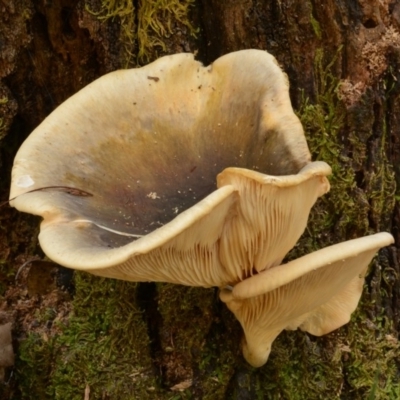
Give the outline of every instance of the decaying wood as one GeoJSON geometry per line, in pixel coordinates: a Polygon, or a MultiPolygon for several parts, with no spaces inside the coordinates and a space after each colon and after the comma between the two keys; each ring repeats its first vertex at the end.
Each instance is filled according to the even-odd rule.
{"type": "MultiPolygon", "coordinates": [[[[346,190],[358,217],[349,222],[346,215],[337,215],[326,230],[312,239],[315,247],[378,231],[391,231],[395,237],[396,245],[382,251],[371,268],[359,319],[360,335],[372,332],[383,347],[369,351],[353,341],[352,330],[346,328],[321,340],[288,333],[280,348],[288,347],[293,355],[299,348],[307,360],[317,356],[339,369],[334,384],[320,380],[318,368],[310,372],[315,398],[366,398],[387,383],[380,370],[364,386],[349,378],[352,357],[360,351],[367,359],[385,357],[381,352],[399,352],[398,337],[400,330],[400,287],[399,278],[400,210],[396,185],[400,183],[400,4],[394,0],[323,1],[285,0],[195,0],[189,10],[188,23],[171,14],[170,28],[150,33],[160,42],[144,46],[138,34],[140,15],[148,0],[132,1],[134,17],[130,19],[122,14],[107,16],[106,6],[112,3],[105,0],[70,1],[64,0],[2,0],[0,6],[0,200],[7,200],[11,168],[15,152],[26,137],[61,102],[98,77],[115,69],[141,65],[161,55],[191,51],[206,64],[231,51],[248,48],[265,49],[274,55],[289,77],[292,101],[307,129],[314,159],[322,157],[319,145],[312,144],[320,133],[315,122],[305,116],[305,104],[318,105],[334,123],[321,138],[331,144],[331,152],[338,165],[334,172],[341,168],[351,171],[352,182],[346,190]],[[148,50],[144,58],[138,56],[140,47],[148,50]],[[127,25],[132,32],[130,36],[123,30],[127,25]]],[[[210,292],[210,304],[196,305],[195,294],[184,289],[144,284],[137,289],[137,300],[148,328],[147,350],[152,357],[151,369],[125,373],[133,386],[151,375],[160,387],[147,385],[148,398],[169,398],[172,390],[189,390],[195,398],[210,398],[218,392],[220,398],[249,399],[261,394],[267,398],[295,398],[297,381],[293,381],[291,392],[284,383],[299,365],[287,360],[288,378],[279,364],[280,352],[271,355],[271,363],[256,373],[242,363],[238,346],[230,348],[230,340],[240,338],[240,329],[210,292]],[[207,320],[197,343],[189,349],[183,344],[181,331],[194,332],[193,322],[184,322],[166,307],[169,300],[181,296],[198,315],[207,320]],[[212,354],[229,355],[230,359],[204,359],[207,350],[214,349],[212,354]],[[208,392],[209,379],[213,379],[214,392],[208,392]]],[[[11,377],[8,395],[17,396],[26,365],[17,354],[33,325],[27,323],[26,310],[32,311],[48,300],[37,297],[28,298],[20,278],[15,283],[13,276],[28,258],[41,253],[37,243],[37,219],[16,213],[8,207],[0,210],[0,279],[6,301],[1,309],[13,320],[17,352],[16,373],[11,377]]],[[[77,392],[86,398],[96,397],[96,383],[84,382],[77,392]]],[[[69,315],[71,301],[53,293],[54,304],[64,304],[62,320],[69,315]]],[[[61,331],[57,328],[42,335],[44,342],[61,331]]],[[[392,370],[391,383],[399,388],[398,375],[392,370]]],[[[103,389],[103,398],[113,398],[111,388],[103,389]]],[[[299,244],[308,252],[310,243],[305,239],[299,244]]],[[[162,20],[170,15],[166,11],[157,16],[162,20]]],[[[115,1],[123,8],[124,1],[115,1]]]]}

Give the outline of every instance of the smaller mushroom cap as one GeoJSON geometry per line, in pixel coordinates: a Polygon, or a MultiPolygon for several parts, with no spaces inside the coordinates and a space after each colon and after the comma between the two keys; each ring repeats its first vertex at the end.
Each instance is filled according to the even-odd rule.
{"type": "Polygon", "coordinates": [[[355,310],[361,295],[365,271],[375,253],[381,248],[393,243],[393,237],[387,233],[380,233],[366,237],[352,240],[331,246],[307,255],[283,265],[275,267],[240,282],[230,291],[226,289],[221,292],[220,297],[239,320],[244,330],[245,340],[243,346],[243,353],[248,362],[255,367],[261,366],[267,361],[273,341],[282,330],[300,328],[316,335],[327,333],[341,326],[349,321],[351,313],[355,310]]]}
{"type": "Polygon", "coordinates": [[[218,175],[218,186],[232,185],[239,193],[236,207],[227,220],[220,241],[219,256],[224,267],[233,271],[233,278],[230,283],[234,284],[252,275],[280,264],[285,256],[294,246],[303,233],[307,223],[310,210],[318,198],[330,190],[330,186],[326,176],[331,173],[331,169],[325,162],[312,162],[303,167],[296,175],[278,176],[272,176],[246,169],[228,168],[218,175]]]}

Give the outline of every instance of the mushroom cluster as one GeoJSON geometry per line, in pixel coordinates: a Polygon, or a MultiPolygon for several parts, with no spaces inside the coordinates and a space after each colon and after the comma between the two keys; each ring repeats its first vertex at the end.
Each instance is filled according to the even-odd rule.
{"type": "Polygon", "coordinates": [[[267,361],[272,341],[284,329],[300,328],[316,335],[327,333],[347,322],[360,297],[366,268],[378,249],[393,242],[390,234],[382,233],[332,246],[283,265],[282,261],[304,231],[310,210],[318,198],[329,190],[330,167],[325,162],[312,162],[301,123],[292,110],[287,78],[271,55],[261,50],[244,50],[225,55],[206,68],[189,53],[166,56],[142,68],[113,72],[95,81],[63,103],[38,126],[18,151],[12,173],[10,204],[19,210],[41,216],[40,244],[48,257],[61,265],[102,276],[132,281],[157,281],[196,286],[221,288],[220,296],[241,323],[245,334],[243,348],[244,356],[251,365],[260,366],[267,361]]]}

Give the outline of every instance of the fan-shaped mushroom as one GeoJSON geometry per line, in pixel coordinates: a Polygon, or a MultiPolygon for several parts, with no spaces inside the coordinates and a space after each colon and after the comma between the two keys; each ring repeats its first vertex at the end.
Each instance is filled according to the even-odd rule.
{"type": "Polygon", "coordinates": [[[381,248],[393,243],[393,237],[387,233],[380,233],[366,237],[352,240],[331,246],[307,255],[283,265],[277,266],[245,280],[237,284],[232,291],[225,289],[220,294],[221,299],[235,315],[242,325],[244,332],[243,354],[248,362],[255,367],[262,366],[267,360],[274,340],[282,330],[300,328],[315,335],[322,335],[338,328],[349,321],[351,313],[355,310],[361,295],[366,269],[375,253],[381,248]]]}
{"type": "Polygon", "coordinates": [[[309,163],[310,157],[301,125],[291,108],[286,77],[270,54],[258,50],[245,50],[222,57],[206,68],[187,53],[164,57],[143,68],[113,72],[92,83],[62,104],[30,135],[17,154],[14,165],[11,190],[12,206],[43,217],[39,239],[43,249],[50,258],[64,266],[85,270],[100,275],[135,281],[154,280],[201,286],[218,286],[236,282],[254,273],[278,264],[304,231],[309,211],[317,198],[330,188],[325,177],[331,170],[325,163],[309,163]]]}

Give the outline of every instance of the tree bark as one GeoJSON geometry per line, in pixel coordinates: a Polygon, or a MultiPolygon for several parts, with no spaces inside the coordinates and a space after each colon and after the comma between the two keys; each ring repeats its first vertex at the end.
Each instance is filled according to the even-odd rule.
{"type": "Polygon", "coordinates": [[[11,320],[17,360],[8,384],[2,388],[10,398],[78,399],[179,398],[218,399],[314,399],[394,399],[400,397],[400,285],[399,276],[400,212],[398,188],[400,177],[400,3],[389,0],[329,0],[321,2],[310,0],[184,0],[151,1],[63,0],[4,0],[0,5],[0,199],[7,199],[13,159],[18,148],[33,129],[64,100],[95,79],[112,70],[143,65],[165,54],[193,51],[204,65],[229,52],[249,48],[263,49],[273,54],[289,77],[292,103],[304,126],[313,158],[325,161],[332,166],[331,192],[314,207],[307,230],[290,257],[296,257],[334,243],[380,231],[392,232],[396,244],[382,250],[372,263],[361,302],[350,323],[336,331],[319,339],[298,331],[284,333],[275,341],[268,364],[258,370],[252,369],[243,360],[240,349],[241,327],[219,301],[215,289],[195,289],[164,284],[130,284],[75,274],[73,295],[60,288],[61,266],[51,270],[50,280],[54,279],[54,291],[32,288],[33,274],[20,266],[33,257],[45,259],[37,242],[38,220],[4,206],[0,215],[0,292],[4,300],[0,322],[11,320]]]}

